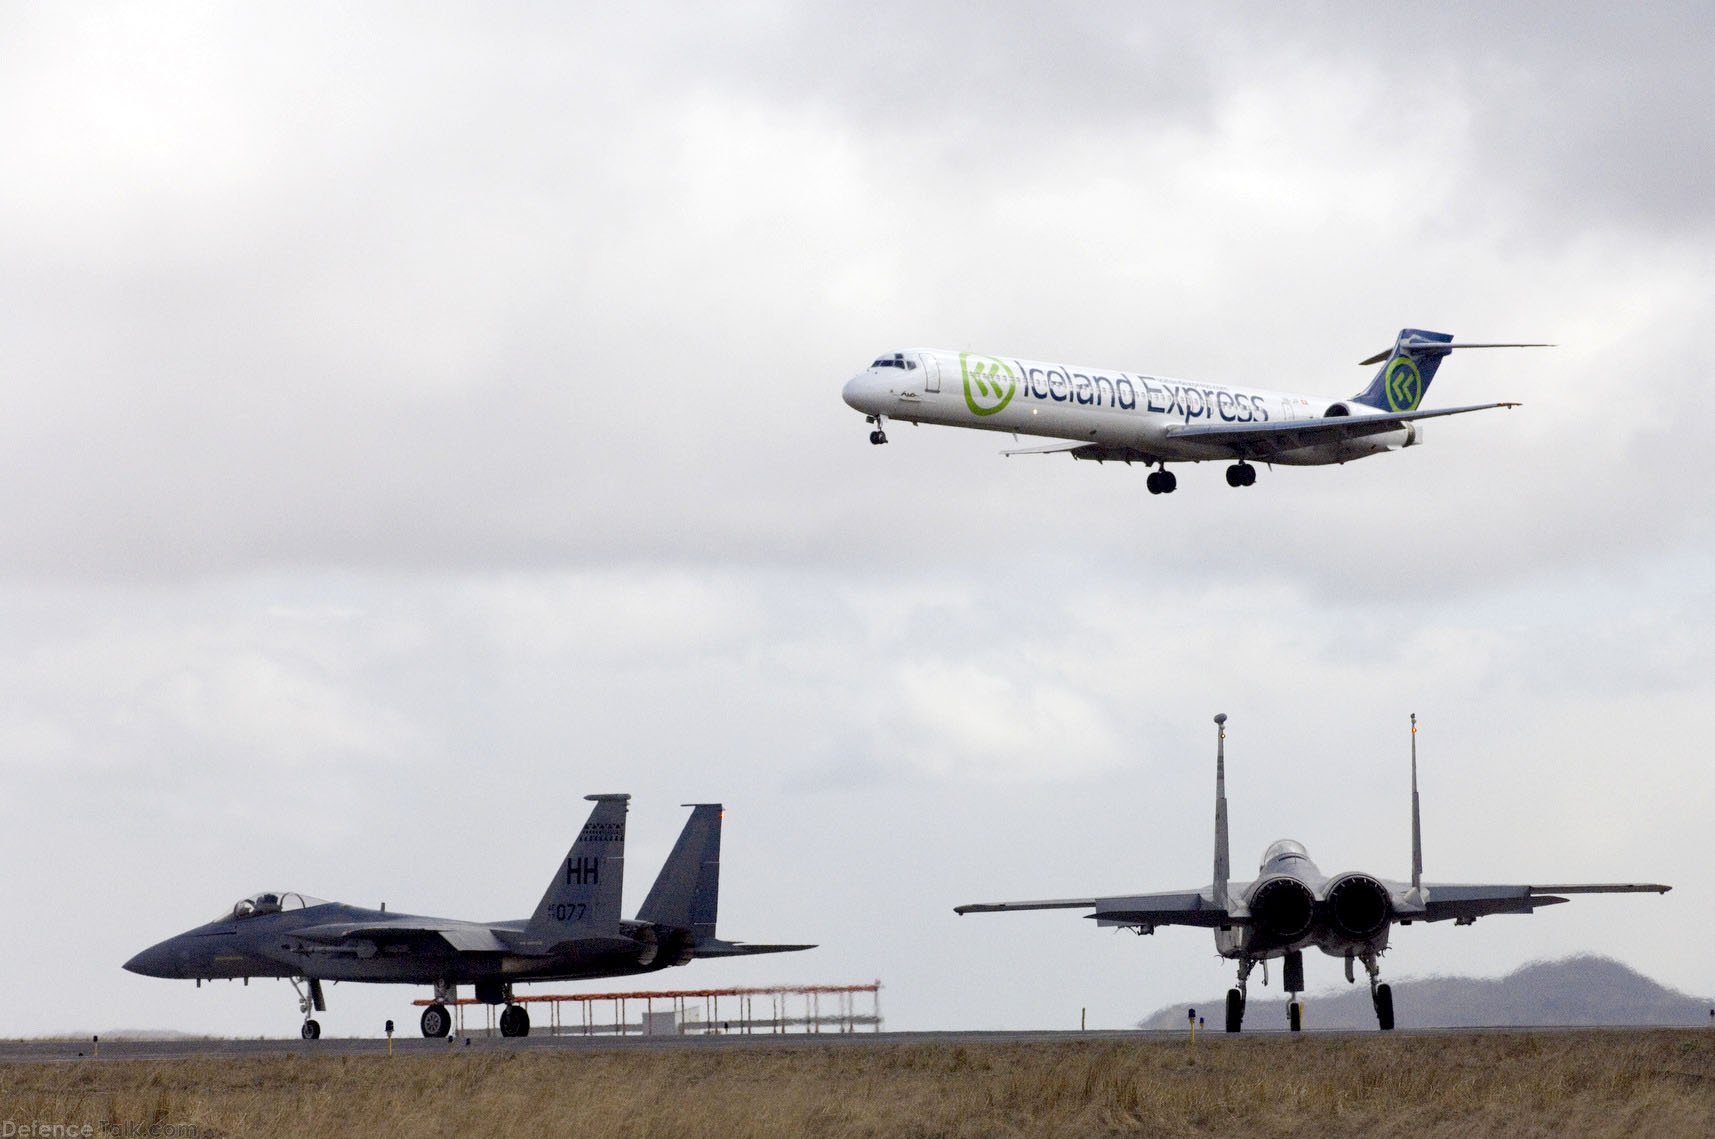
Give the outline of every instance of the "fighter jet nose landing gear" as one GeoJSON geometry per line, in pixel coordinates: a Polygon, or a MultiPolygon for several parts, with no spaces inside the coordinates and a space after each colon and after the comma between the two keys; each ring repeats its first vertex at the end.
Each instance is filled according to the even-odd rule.
{"type": "Polygon", "coordinates": [[[292,976],[289,980],[298,994],[300,1011],[305,1018],[301,1028],[301,1038],[307,1041],[319,1039],[320,1033],[320,1026],[311,1013],[327,1010],[319,979],[315,978],[307,978],[307,987],[300,984],[300,978],[292,976]]]}
{"type": "Polygon", "coordinates": [[[1166,469],[1164,465],[1160,469],[1149,474],[1146,480],[1146,486],[1150,494],[1165,494],[1172,493],[1176,488],[1177,481],[1176,475],[1166,469]]]}
{"type": "Polygon", "coordinates": [[[1226,480],[1229,486],[1236,488],[1253,485],[1256,480],[1256,470],[1250,463],[1241,461],[1228,467],[1226,473],[1226,480]]]}
{"type": "Polygon", "coordinates": [[[1283,958],[1283,987],[1289,994],[1288,1016],[1290,1032],[1301,1032],[1303,1006],[1299,994],[1304,990],[1303,958],[1301,950],[1293,950],[1286,953],[1283,958]]]}

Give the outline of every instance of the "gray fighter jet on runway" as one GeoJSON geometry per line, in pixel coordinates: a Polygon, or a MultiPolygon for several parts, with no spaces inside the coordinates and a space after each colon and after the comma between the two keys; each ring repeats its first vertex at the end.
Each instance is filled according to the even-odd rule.
{"type": "Polygon", "coordinates": [[[1238,962],[1238,985],[1226,994],[1226,1032],[1240,1032],[1245,1010],[1247,980],[1255,964],[1271,959],[1283,957],[1283,986],[1289,995],[1288,1018],[1292,1032],[1301,1028],[1303,979],[1302,949],[1313,946],[1332,956],[1344,958],[1347,982],[1354,981],[1353,961],[1360,961],[1368,973],[1378,1024],[1385,1031],[1394,1027],[1391,987],[1379,982],[1379,957],[1386,949],[1391,925],[1452,919],[1461,926],[1491,914],[1530,913],[1537,907],[1565,902],[1568,894],[1666,892],[1670,887],[1658,884],[1474,885],[1423,883],[1416,759],[1416,716],[1412,715],[1412,875],[1409,884],[1388,881],[1363,873],[1322,874],[1300,843],[1283,838],[1265,850],[1257,879],[1246,884],[1229,881],[1227,808],[1224,787],[1224,713],[1213,718],[1218,727],[1213,884],[1199,890],[1131,896],[961,905],[957,914],[1037,909],[1091,909],[1098,924],[1149,934],[1161,925],[1199,926],[1214,929],[1218,953],[1238,962]]]}
{"type": "Polygon", "coordinates": [[[421,1016],[425,1037],[446,1037],[452,1024],[445,1002],[456,999],[456,985],[473,984],[477,1000],[506,1006],[499,1020],[503,1036],[527,1036],[530,1024],[524,1007],[512,1002],[515,982],[596,978],[652,972],[696,959],[806,950],[813,945],[756,945],[721,940],[715,935],[722,811],[720,804],[697,804],[634,921],[620,918],[627,794],[587,795],[596,805],[530,919],[486,923],[423,917],[355,907],[288,892],[265,892],[242,900],[220,918],[148,948],[125,963],[126,970],[150,976],[191,979],[287,977],[299,991],[304,1039],[317,1039],[321,1029],[311,1013],[325,1010],[322,980],[433,985],[435,998],[421,1016]]]}

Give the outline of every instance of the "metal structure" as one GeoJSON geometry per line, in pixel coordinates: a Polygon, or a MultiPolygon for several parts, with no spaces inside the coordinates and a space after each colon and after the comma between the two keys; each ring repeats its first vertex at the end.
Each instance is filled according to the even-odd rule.
{"type": "MultiPolygon", "coordinates": [[[[656,1017],[655,1001],[663,1001],[674,1016],[676,1034],[723,1034],[855,1032],[864,1027],[878,1033],[882,1022],[879,1003],[880,980],[869,984],[749,987],[570,994],[514,995],[515,1003],[547,1004],[549,1011],[548,1035],[645,1035],[656,1017]],[[612,1002],[612,1021],[601,1022],[599,1006],[612,1002]],[[860,994],[870,994],[868,1013],[858,1011],[860,994]],[[723,1017],[720,1001],[725,998],[739,1002],[723,1017]],[[566,1018],[564,1004],[578,1005],[576,1018],[566,1018]],[[832,998],[833,1010],[824,1010],[824,998],[832,998]],[[638,1011],[639,1019],[633,1022],[627,1007],[638,1011]],[[758,1010],[757,998],[766,998],[766,1004],[758,1010]]],[[[465,1032],[464,1006],[481,1005],[486,1009],[486,1032],[494,1032],[495,1006],[471,997],[440,1002],[450,1007],[456,1019],[456,1032],[465,1032]]],[[[424,1007],[436,1002],[419,998],[413,1003],[424,1007]]]]}

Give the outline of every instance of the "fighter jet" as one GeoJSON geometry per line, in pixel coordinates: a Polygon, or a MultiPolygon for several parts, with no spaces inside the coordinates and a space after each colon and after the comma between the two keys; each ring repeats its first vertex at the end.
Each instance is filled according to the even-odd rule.
{"type": "Polygon", "coordinates": [[[530,918],[489,923],[417,916],[356,907],[291,892],[263,892],[242,900],[220,918],[156,944],[133,957],[123,968],[142,975],[187,979],[286,977],[298,992],[304,1040],[320,1037],[314,1012],[325,1011],[322,980],[433,985],[435,1000],[424,1009],[420,1024],[424,1037],[446,1037],[453,1023],[446,1002],[456,1000],[458,984],[473,984],[477,1000],[506,1006],[498,1022],[504,1036],[528,1036],[529,1015],[513,998],[514,983],[633,975],[683,965],[695,959],[807,950],[814,945],[761,945],[721,940],[716,934],[722,805],[686,804],[694,809],[634,921],[620,918],[628,794],[587,795],[596,805],[530,918]]]}
{"type": "Polygon", "coordinates": [[[1238,884],[1229,879],[1227,806],[1224,785],[1225,713],[1213,717],[1218,729],[1213,883],[1199,890],[1117,897],[975,904],[956,906],[956,914],[1039,909],[1090,909],[1098,925],[1132,929],[1142,936],[1165,924],[1212,928],[1220,956],[1238,961],[1238,983],[1226,996],[1226,1032],[1240,1032],[1245,1013],[1248,977],[1261,961],[1266,985],[1268,959],[1283,958],[1283,986],[1287,993],[1289,1030],[1301,1030],[1304,948],[1313,947],[1344,960],[1347,982],[1354,981],[1354,961],[1361,962],[1368,974],[1378,1025],[1384,1031],[1395,1027],[1391,986],[1379,982],[1379,957],[1386,949],[1392,925],[1449,920],[1463,926],[1490,914],[1529,913],[1539,906],[1563,903],[1573,894],[1667,892],[1671,887],[1659,884],[1471,885],[1423,883],[1415,715],[1411,715],[1412,865],[1410,883],[1393,882],[1357,871],[1323,875],[1300,843],[1284,838],[1267,847],[1256,880],[1238,884]]]}

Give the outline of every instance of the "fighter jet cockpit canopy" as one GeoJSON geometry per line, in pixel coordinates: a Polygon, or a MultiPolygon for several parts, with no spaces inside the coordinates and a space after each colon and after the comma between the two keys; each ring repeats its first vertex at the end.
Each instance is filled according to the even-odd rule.
{"type": "Polygon", "coordinates": [[[238,901],[223,918],[239,920],[255,916],[327,904],[325,900],[295,892],[263,891],[238,901]]]}
{"type": "Polygon", "coordinates": [[[871,368],[886,368],[915,369],[919,366],[916,361],[908,358],[902,353],[896,353],[890,356],[882,356],[873,362],[871,368]]]}
{"type": "Polygon", "coordinates": [[[1261,867],[1266,868],[1278,859],[1289,859],[1293,858],[1307,860],[1309,856],[1306,848],[1299,842],[1289,839],[1280,839],[1269,846],[1262,856],[1261,867]]]}

